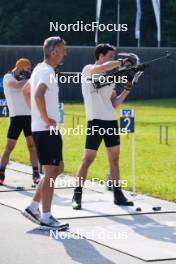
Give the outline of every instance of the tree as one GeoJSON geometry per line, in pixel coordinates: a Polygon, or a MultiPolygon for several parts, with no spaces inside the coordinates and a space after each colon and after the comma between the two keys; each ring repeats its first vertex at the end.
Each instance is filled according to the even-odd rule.
{"type": "MultiPolygon", "coordinates": [[[[59,24],[66,23],[64,24],[76,23],[77,20],[82,21],[86,24],[95,21],[95,16],[96,0],[85,1],[87,0],[62,0],[58,1],[52,0],[30,0],[32,1],[16,0],[10,1],[0,0],[0,11],[1,21],[0,26],[1,44],[22,45],[41,45],[46,37],[53,35],[60,35],[66,39],[68,45],[94,45],[94,40],[95,32],[75,32],[71,31],[59,32],[50,32],[49,29],[50,22],[58,22],[59,24]]],[[[161,38],[162,36],[161,46],[176,46],[176,24],[175,20],[176,8],[176,0],[161,0],[161,38]]],[[[128,24],[128,32],[120,32],[120,46],[137,46],[137,42],[135,39],[134,34],[136,7],[136,0],[121,0],[120,24],[128,24]]],[[[141,30],[141,46],[157,46],[157,41],[156,36],[157,32],[154,14],[151,0],[141,0],[142,11],[141,30]]],[[[105,24],[117,22],[117,0],[102,0],[102,9],[100,22],[105,24]]],[[[110,42],[116,45],[116,32],[99,32],[99,42],[110,42]]]]}

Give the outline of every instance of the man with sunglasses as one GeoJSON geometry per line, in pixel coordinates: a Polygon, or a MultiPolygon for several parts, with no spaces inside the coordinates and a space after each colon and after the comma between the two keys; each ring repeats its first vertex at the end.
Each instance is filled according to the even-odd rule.
{"type": "Polygon", "coordinates": [[[95,64],[91,64],[87,65],[83,68],[82,75],[83,80],[82,85],[82,92],[84,99],[86,115],[89,132],[86,137],[86,142],[84,154],[82,162],[77,174],[78,186],[74,189],[74,193],[72,201],[72,209],[81,209],[81,205],[83,184],[86,179],[89,167],[95,159],[97,151],[103,139],[107,150],[110,173],[113,182],[114,202],[115,204],[125,206],[133,206],[133,202],[127,200],[122,191],[120,184],[119,165],[120,143],[120,137],[118,134],[118,126],[115,108],[119,106],[125,99],[128,95],[131,87],[127,85],[125,90],[117,97],[114,90],[115,84],[107,85],[97,90],[94,87],[92,83],[85,82],[88,78],[91,79],[95,75],[99,75],[124,65],[125,60],[123,61],[114,60],[116,51],[114,47],[108,44],[99,44],[95,50],[95,56],[96,60],[95,64]],[[105,131],[104,135],[101,131],[105,131]]]}
{"type": "Polygon", "coordinates": [[[68,224],[61,223],[51,215],[51,206],[54,189],[54,185],[51,186],[50,182],[55,180],[59,174],[61,174],[64,170],[64,166],[62,154],[62,139],[58,129],[58,134],[50,133],[50,129],[57,126],[59,122],[59,112],[58,108],[59,102],[59,93],[58,84],[53,80],[55,76],[55,67],[63,63],[66,53],[64,40],[57,36],[55,37],[51,37],[45,40],[43,45],[44,61],[38,64],[34,69],[29,82],[23,87],[23,92],[26,102],[31,109],[33,138],[36,146],[40,164],[44,167],[44,176],[41,181],[30,205],[24,210],[23,215],[25,216],[34,222],[38,223],[44,229],[53,229],[62,230],[68,228],[68,224]],[[42,201],[42,216],[40,215],[39,204],[42,201]]]}

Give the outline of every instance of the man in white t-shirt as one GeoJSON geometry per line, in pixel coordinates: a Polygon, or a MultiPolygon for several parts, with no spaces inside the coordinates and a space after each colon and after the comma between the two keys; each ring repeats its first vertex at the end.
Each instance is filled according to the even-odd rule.
{"type": "Polygon", "coordinates": [[[50,133],[51,127],[57,127],[59,120],[59,111],[58,107],[59,103],[59,90],[58,85],[55,81],[55,72],[54,68],[62,63],[66,52],[65,49],[65,43],[63,39],[59,37],[51,37],[45,40],[43,45],[44,61],[35,67],[28,83],[23,87],[23,92],[26,102],[31,109],[32,123],[32,130],[33,136],[37,150],[39,160],[41,165],[43,165],[45,174],[39,185],[37,190],[30,205],[24,210],[23,215],[40,225],[44,229],[53,229],[62,230],[68,228],[68,224],[62,224],[51,215],[51,204],[54,190],[54,186],[50,184],[50,180],[55,180],[59,174],[63,173],[64,167],[62,152],[62,139],[58,129],[58,134],[50,133]],[[42,203],[42,208],[43,214],[40,216],[39,206],[40,200],[42,203]]]}
{"type": "Polygon", "coordinates": [[[4,185],[5,175],[5,170],[9,160],[11,152],[12,152],[22,131],[23,131],[24,135],[26,139],[27,145],[29,151],[31,163],[33,168],[33,173],[32,175],[34,184],[38,184],[40,177],[38,170],[38,161],[35,147],[32,136],[31,127],[31,115],[27,105],[25,102],[22,92],[22,87],[27,81],[30,77],[31,73],[31,62],[26,58],[21,58],[16,62],[16,66],[12,71],[5,74],[3,80],[3,84],[5,96],[9,110],[10,118],[10,122],[7,135],[7,141],[4,152],[3,152],[0,163],[0,185],[4,185]]]}
{"type": "Polygon", "coordinates": [[[133,206],[133,202],[127,200],[122,191],[120,185],[119,164],[120,142],[120,137],[118,134],[118,126],[115,108],[123,102],[128,95],[131,88],[129,84],[125,85],[125,90],[117,97],[114,90],[115,86],[114,84],[107,85],[99,89],[95,89],[93,83],[86,81],[96,75],[102,74],[124,65],[125,60],[114,60],[115,54],[115,48],[108,44],[99,44],[96,48],[95,53],[96,63],[87,65],[83,68],[82,75],[82,92],[84,99],[86,116],[88,123],[88,133],[86,137],[86,143],[85,150],[82,162],[77,174],[78,180],[78,185],[75,189],[72,201],[72,209],[81,209],[82,191],[83,184],[86,178],[89,167],[95,159],[97,151],[103,139],[107,150],[110,173],[112,178],[114,195],[114,203],[118,205],[127,206],[133,206]]]}

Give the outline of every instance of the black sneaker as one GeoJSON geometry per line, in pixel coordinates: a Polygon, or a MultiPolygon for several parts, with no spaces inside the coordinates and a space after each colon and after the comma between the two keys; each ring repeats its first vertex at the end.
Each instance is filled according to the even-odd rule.
{"type": "Polygon", "coordinates": [[[0,185],[3,185],[4,184],[5,176],[4,172],[1,172],[0,170],[0,185]]]}
{"type": "Polygon", "coordinates": [[[37,172],[33,172],[33,173],[32,177],[33,181],[34,184],[38,184],[39,183],[41,178],[39,173],[37,172]]]}
{"type": "Polygon", "coordinates": [[[113,191],[114,191],[114,202],[116,205],[127,206],[132,206],[135,204],[131,201],[128,201],[126,197],[124,195],[121,189],[122,188],[116,187],[115,187],[113,191]]]}
{"type": "Polygon", "coordinates": [[[80,210],[81,208],[82,194],[82,188],[78,189],[80,190],[75,189],[74,191],[74,195],[72,199],[72,208],[76,210],[80,210]]]}
{"type": "Polygon", "coordinates": [[[27,207],[22,213],[23,217],[24,216],[33,222],[37,224],[41,224],[40,223],[41,214],[39,208],[38,211],[35,213],[33,213],[30,208],[31,207],[27,207]]]}
{"type": "Polygon", "coordinates": [[[51,215],[47,221],[42,219],[41,218],[40,225],[40,229],[45,230],[50,230],[50,229],[54,230],[63,231],[68,229],[69,228],[69,224],[68,223],[64,223],[64,224],[59,221],[51,215]]]}

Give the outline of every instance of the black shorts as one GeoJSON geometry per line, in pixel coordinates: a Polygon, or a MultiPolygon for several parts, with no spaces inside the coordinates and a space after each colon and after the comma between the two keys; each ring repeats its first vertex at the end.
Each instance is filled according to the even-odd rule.
{"type": "Polygon", "coordinates": [[[17,140],[23,130],[23,132],[25,137],[32,136],[31,127],[31,116],[16,116],[14,117],[10,117],[10,122],[7,135],[8,138],[11,139],[17,140]]]}
{"type": "Polygon", "coordinates": [[[98,150],[99,147],[103,139],[106,147],[111,147],[115,146],[120,145],[120,139],[117,120],[111,120],[113,121],[106,120],[108,121],[103,120],[95,119],[91,121],[88,121],[88,126],[86,127],[90,130],[87,131],[88,133],[86,137],[86,143],[85,148],[87,149],[98,150]]]}
{"type": "Polygon", "coordinates": [[[62,143],[62,139],[61,135],[58,130],[58,135],[55,135],[54,132],[51,136],[50,133],[50,131],[40,131],[38,132],[34,132],[32,133],[34,141],[36,146],[38,157],[41,166],[42,165],[51,165],[58,166],[61,160],[62,161],[63,160],[62,149],[63,144],[62,143]]]}

